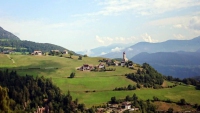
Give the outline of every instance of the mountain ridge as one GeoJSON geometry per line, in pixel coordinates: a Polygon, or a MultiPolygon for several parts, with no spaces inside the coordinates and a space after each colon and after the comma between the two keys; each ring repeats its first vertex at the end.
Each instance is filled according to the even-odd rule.
{"type": "MultiPolygon", "coordinates": [[[[136,55],[142,52],[154,53],[159,52],[169,52],[184,51],[193,52],[197,51],[200,47],[200,36],[199,36],[189,40],[169,40],[162,42],[157,43],[141,42],[135,44],[122,50],[122,51],[126,51],[127,55],[127,58],[131,58],[136,55]]],[[[109,53],[101,56],[105,57],[112,58],[117,58],[121,57],[121,52],[113,52],[109,53]]]]}
{"type": "Polygon", "coordinates": [[[131,60],[136,63],[143,64],[141,63],[147,62],[160,72],[165,75],[169,75],[180,78],[186,78],[195,76],[199,76],[200,70],[200,54],[197,52],[188,52],[180,51],[178,52],[164,52],[150,53],[144,52],[134,56],[134,57],[129,60],[131,60]]]}

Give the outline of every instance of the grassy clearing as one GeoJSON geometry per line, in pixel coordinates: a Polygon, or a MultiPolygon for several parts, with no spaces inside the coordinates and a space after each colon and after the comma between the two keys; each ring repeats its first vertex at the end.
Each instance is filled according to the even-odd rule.
{"type": "MultiPolygon", "coordinates": [[[[87,108],[93,105],[97,105],[105,103],[110,100],[111,96],[115,96],[118,98],[124,98],[128,95],[132,96],[135,92],[139,98],[144,100],[151,99],[155,96],[162,100],[169,99],[176,102],[183,98],[188,102],[193,104],[197,103],[200,104],[200,91],[194,89],[196,88],[192,86],[179,85],[173,88],[157,89],[145,89],[145,88],[137,90],[131,91],[111,91],[116,87],[120,87],[127,86],[130,84],[134,84],[136,83],[122,76],[127,73],[134,73],[140,67],[134,67],[137,68],[133,70],[123,67],[109,67],[112,68],[116,68],[116,71],[108,72],[84,72],[76,70],[76,67],[80,67],[84,64],[88,64],[97,65],[99,64],[98,60],[103,58],[94,57],[94,58],[87,57],[83,57],[83,60],[78,60],[78,56],[73,56],[72,55],[73,59],[69,58],[64,58],[70,56],[64,54],[64,57],[52,56],[42,56],[20,55],[10,55],[15,61],[14,65],[11,60],[8,59],[6,55],[0,54],[0,66],[6,68],[10,68],[17,69],[17,72],[21,75],[25,75],[27,74],[35,76],[42,76],[52,78],[53,82],[61,89],[64,94],[70,89],[72,95],[74,99],[78,98],[79,102],[86,104],[87,108]],[[76,74],[75,78],[68,78],[71,72],[75,72],[76,74]],[[48,68],[55,67],[59,69],[27,69],[30,68],[48,68]],[[87,93],[84,91],[92,91],[87,93]]],[[[174,84],[170,82],[166,81],[164,83],[167,87],[174,84]]]]}
{"type": "Polygon", "coordinates": [[[189,111],[196,110],[190,106],[186,105],[182,106],[180,106],[174,103],[168,103],[157,101],[159,102],[154,102],[154,105],[156,105],[158,109],[158,110],[162,110],[166,111],[170,108],[174,108],[172,109],[177,112],[185,111],[189,111]]]}
{"type": "Polygon", "coordinates": [[[167,81],[165,80],[162,85],[164,87],[172,86],[175,85],[173,82],[167,81]]]}

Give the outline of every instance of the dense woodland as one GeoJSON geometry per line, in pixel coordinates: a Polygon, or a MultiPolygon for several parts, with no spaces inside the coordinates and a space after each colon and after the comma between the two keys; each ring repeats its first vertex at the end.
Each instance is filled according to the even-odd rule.
{"type": "Polygon", "coordinates": [[[143,69],[141,70],[142,69],[138,69],[136,74],[134,73],[125,74],[126,77],[140,84],[143,84],[144,87],[147,87],[160,88],[164,81],[164,79],[162,75],[162,74],[159,73],[153,68],[148,64],[146,63],[145,62],[142,66],[143,69]]]}
{"type": "Polygon", "coordinates": [[[53,85],[52,80],[49,78],[39,77],[33,78],[35,77],[27,75],[25,76],[19,76],[16,71],[13,71],[9,72],[8,70],[0,71],[0,112],[7,111],[7,112],[11,111],[20,112],[32,112],[36,111],[36,108],[40,107],[44,107],[45,110],[48,111],[56,113],[59,112],[59,113],[80,112],[87,112],[87,111],[84,104],[78,104],[78,98],[73,101],[72,97],[69,92],[66,94],[62,94],[61,90],[57,87],[58,86],[53,85]]]}

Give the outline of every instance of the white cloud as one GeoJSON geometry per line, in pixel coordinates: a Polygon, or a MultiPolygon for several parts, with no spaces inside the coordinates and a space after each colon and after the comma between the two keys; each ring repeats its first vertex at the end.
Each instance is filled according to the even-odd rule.
{"type": "Polygon", "coordinates": [[[200,17],[195,16],[195,17],[192,18],[189,23],[189,28],[196,30],[200,30],[200,17]]]}
{"type": "Polygon", "coordinates": [[[175,24],[177,25],[173,25],[173,27],[178,28],[182,28],[184,26],[181,24],[175,24]]]}
{"type": "Polygon", "coordinates": [[[132,51],[133,49],[132,48],[128,48],[128,51],[132,51]]]}
{"type": "Polygon", "coordinates": [[[96,39],[99,43],[104,44],[105,43],[104,39],[103,39],[98,36],[96,36],[96,39]]]}
{"type": "Polygon", "coordinates": [[[86,55],[90,56],[94,54],[90,49],[88,50],[86,50],[85,53],[86,55]]]}
{"type": "Polygon", "coordinates": [[[108,54],[106,52],[102,52],[101,55],[103,55],[108,54]]]}
{"type": "Polygon", "coordinates": [[[97,35],[96,36],[96,41],[101,44],[105,45],[109,45],[113,43],[126,43],[124,44],[130,43],[137,39],[138,38],[132,37],[128,38],[122,37],[113,37],[115,38],[107,37],[101,37],[97,35]]]}
{"type": "Polygon", "coordinates": [[[186,37],[180,34],[175,34],[173,35],[176,39],[180,40],[184,40],[185,38],[186,37]]]}
{"type": "Polygon", "coordinates": [[[121,52],[122,48],[123,49],[125,48],[116,47],[112,49],[111,48],[111,52],[121,52]]]}
{"type": "Polygon", "coordinates": [[[88,16],[95,15],[118,15],[126,11],[130,11],[133,13],[135,13],[141,15],[151,15],[164,13],[170,11],[176,10],[178,9],[191,7],[196,6],[200,6],[200,1],[198,0],[164,0],[166,1],[160,0],[147,0],[149,1],[139,0],[104,0],[102,3],[102,1],[98,4],[104,7],[99,11],[91,13],[83,14],[86,15],[90,15],[88,16]]]}
{"type": "Polygon", "coordinates": [[[146,33],[141,36],[142,37],[144,41],[152,43],[158,42],[158,40],[155,40],[151,38],[151,36],[146,33]]]}

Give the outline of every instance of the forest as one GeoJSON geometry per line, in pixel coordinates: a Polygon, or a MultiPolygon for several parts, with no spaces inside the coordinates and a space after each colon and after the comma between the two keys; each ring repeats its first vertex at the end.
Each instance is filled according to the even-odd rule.
{"type": "MultiPolygon", "coordinates": [[[[43,76],[34,78],[34,77],[29,75],[23,76],[18,75],[16,71],[10,71],[6,69],[7,70],[0,70],[0,112],[11,112],[13,111],[21,113],[22,112],[34,112],[38,109],[36,108],[41,108],[43,107],[45,111],[48,111],[56,113],[82,112],[87,112],[87,111],[84,104],[80,104],[78,103],[78,99],[73,100],[72,96],[71,96],[69,90],[67,94],[63,94],[59,88],[53,84],[51,78],[44,78],[43,76]]],[[[90,110],[89,108],[88,111],[90,110]]]]}

